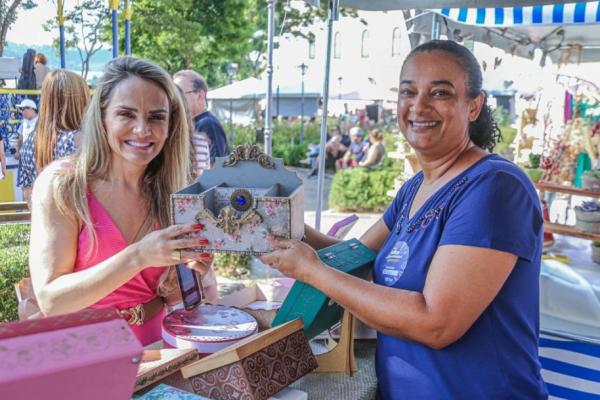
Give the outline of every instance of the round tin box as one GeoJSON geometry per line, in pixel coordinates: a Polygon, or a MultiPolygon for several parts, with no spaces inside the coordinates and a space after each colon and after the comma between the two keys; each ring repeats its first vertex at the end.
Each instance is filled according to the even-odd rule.
{"type": "Polygon", "coordinates": [[[176,310],[166,316],[162,324],[162,338],[168,345],[179,348],[193,348],[203,354],[211,354],[257,333],[258,329],[257,321],[249,314],[236,308],[214,305],[202,305],[190,310],[176,310]]]}

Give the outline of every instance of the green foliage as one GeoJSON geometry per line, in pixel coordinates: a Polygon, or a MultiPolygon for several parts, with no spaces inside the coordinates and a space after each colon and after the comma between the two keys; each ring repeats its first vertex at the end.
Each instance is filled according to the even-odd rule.
{"type": "Polygon", "coordinates": [[[285,166],[300,166],[300,161],[306,158],[306,154],[308,150],[307,144],[278,143],[280,144],[273,146],[273,157],[278,158],[282,158],[285,166]]]}
{"type": "Polygon", "coordinates": [[[0,322],[14,321],[18,319],[17,308],[17,301],[14,288],[14,284],[19,282],[24,277],[28,275],[29,230],[30,224],[4,224],[0,226],[0,322]]]}
{"type": "Polygon", "coordinates": [[[4,47],[6,42],[6,34],[11,26],[16,22],[17,16],[17,11],[19,8],[25,10],[33,8],[37,6],[36,2],[32,0],[14,0],[10,2],[6,1],[0,2],[0,56],[3,56],[4,47]]]}
{"type": "Polygon", "coordinates": [[[329,199],[330,206],[340,211],[363,212],[383,212],[392,199],[386,193],[394,187],[394,180],[401,175],[401,164],[392,160],[387,158],[380,169],[370,170],[358,167],[351,170],[338,171],[333,178],[329,199]]]}
{"type": "Polygon", "coordinates": [[[515,118],[515,115],[510,113],[509,111],[500,106],[498,106],[493,112],[493,116],[499,127],[500,126],[507,126],[512,124],[515,118]]]}
{"type": "Polygon", "coordinates": [[[600,170],[588,170],[584,172],[584,174],[591,177],[596,179],[600,179],[600,170]]]}
{"type": "Polygon", "coordinates": [[[517,134],[517,129],[509,125],[498,125],[501,132],[502,137],[502,141],[497,143],[493,150],[496,154],[504,154],[512,151],[511,145],[513,142],[517,134]]]}
{"type": "MultiPolygon", "coordinates": [[[[226,65],[231,62],[241,63],[252,50],[252,35],[257,29],[252,22],[261,8],[253,8],[254,1],[238,0],[219,1],[213,0],[137,0],[133,6],[133,19],[131,37],[133,54],[159,63],[171,73],[184,69],[194,69],[204,75],[210,88],[224,84],[228,81],[226,65]]],[[[241,77],[245,75],[242,67],[239,72],[241,77]]]]}
{"type": "Polygon", "coordinates": [[[223,253],[216,253],[214,260],[214,266],[216,274],[219,276],[234,278],[244,277],[249,274],[251,266],[251,256],[245,254],[223,253]]]}
{"type": "Polygon", "coordinates": [[[530,168],[539,168],[540,164],[541,156],[540,154],[530,153],[529,156],[529,160],[530,168]]]}

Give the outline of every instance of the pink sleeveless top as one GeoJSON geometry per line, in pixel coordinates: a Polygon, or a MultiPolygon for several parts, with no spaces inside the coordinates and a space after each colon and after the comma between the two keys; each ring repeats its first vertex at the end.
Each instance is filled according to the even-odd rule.
{"type": "MultiPolygon", "coordinates": [[[[74,271],[80,271],[95,265],[123,250],[129,245],[109,215],[90,190],[87,198],[91,219],[96,231],[97,241],[97,246],[92,248],[90,233],[84,225],[79,235],[77,253],[74,271]]],[[[157,289],[159,278],[165,271],[165,267],[148,267],[113,292],[91,306],[97,309],[111,308],[124,309],[149,302],[157,296],[157,289]]],[[[129,325],[143,346],[161,339],[161,326],[165,313],[164,309],[140,326],[129,325]]]]}

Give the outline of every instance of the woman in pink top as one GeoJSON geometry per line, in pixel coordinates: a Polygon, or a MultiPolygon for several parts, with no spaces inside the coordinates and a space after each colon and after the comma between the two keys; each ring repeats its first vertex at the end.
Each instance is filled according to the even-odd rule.
{"type": "Polygon", "coordinates": [[[181,250],[185,248],[199,248],[206,244],[206,239],[187,238],[187,234],[201,230],[202,226],[193,224],[169,226],[169,196],[188,182],[190,172],[189,157],[189,130],[181,98],[169,75],[161,68],[150,62],[125,56],[110,62],[85,114],[81,130],[82,144],[79,153],[69,160],[53,162],[38,177],[33,190],[30,265],[32,281],[41,311],[46,315],[64,314],[87,308],[116,308],[129,322],[134,332],[144,345],[160,339],[160,327],[165,308],[161,296],[168,296],[175,287],[172,270],[164,267],[188,260],[188,266],[202,272],[207,270],[212,260],[209,254],[181,250]]]}

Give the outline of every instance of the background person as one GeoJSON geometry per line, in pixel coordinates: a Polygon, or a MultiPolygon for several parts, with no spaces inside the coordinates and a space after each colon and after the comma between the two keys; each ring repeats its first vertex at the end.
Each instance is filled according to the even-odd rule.
{"type": "Polygon", "coordinates": [[[17,185],[22,188],[25,201],[30,204],[31,191],[38,172],[55,159],[65,157],[75,152],[78,141],[78,136],[85,109],[90,100],[90,92],[83,78],[72,72],[64,70],[55,70],[48,75],[42,88],[40,100],[40,113],[36,129],[25,140],[20,150],[21,155],[17,178],[17,185]]]}
{"type": "Polygon", "coordinates": [[[6,157],[4,147],[4,143],[2,135],[0,135],[0,179],[4,179],[4,176],[5,178],[7,174],[6,167],[6,157]]]}
{"type": "Polygon", "coordinates": [[[337,161],[336,164],[337,169],[342,169],[353,168],[357,166],[359,162],[363,160],[368,150],[369,144],[363,139],[362,130],[358,127],[353,127],[349,130],[351,141],[350,145],[342,158],[337,161]]]}
{"type": "Polygon", "coordinates": [[[366,168],[376,167],[382,163],[385,156],[385,147],[383,143],[384,140],[383,133],[377,129],[374,129],[369,132],[369,142],[370,144],[366,156],[358,164],[358,166],[366,168]]]}
{"type": "Polygon", "coordinates": [[[500,135],[483,91],[481,69],[470,51],[456,42],[435,40],[416,47],[405,60],[401,71],[398,107],[399,126],[408,143],[412,146],[423,169],[403,185],[381,219],[362,236],[361,242],[378,253],[374,266],[372,283],[341,272],[322,263],[313,249],[333,244],[336,240],[307,227],[305,233],[308,244],[295,240],[272,239],[280,249],[262,257],[262,261],[275,267],[285,274],[314,286],[378,332],[376,362],[379,399],[547,399],[547,390],[540,373],[538,354],[539,308],[539,284],[543,223],[538,196],[531,182],[523,171],[508,160],[485,151],[493,148],[500,135]]]}
{"type": "Polygon", "coordinates": [[[199,74],[192,70],[183,70],[176,73],[173,77],[174,81],[182,90],[185,96],[190,113],[194,119],[195,131],[203,133],[207,136],[210,142],[210,153],[211,165],[213,165],[216,157],[224,157],[228,155],[229,151],[227,139],[224,129],[219,121],[207,108],[207,102],[206,97],[208,89],[204,78],[199,74]]]}
{"type": "Polygon", "coordinates": [[[36,103],[30,99],[24,99],[16,107],[21,112],[22,118],[19,129],[15,134],[16,135],[13,148],[17,149],[13,156],[17,160],[19,160],[22,146],[24,142],[34,130],[38,119],[38,112],[36,103]]]}
{"type": "Polygon", "coordinates": [[[29,262],[33,286],[42,314],[51,315],[73,312],[86,308],[117,308],[128,321],[133,331],[143,345],[159,340],[165,308],[162,298],[177,287],[170,277],[171,265],[189,260],[188,267],[204,271],[212,258],[211,254],[183,251],[188,248],[198,249],[207,244],[204,239],[184,236],[201,230],[202,226],[193,224],[169,226],[170,195],[189,182],[189,149],[189,129],[182,100],[170,76],[160,67],[150,62],[130,57],[121,57],[109,62],[85,114],[81,130],[82,146],[77,156],[53,162],[42,171],[35,184],[32,199],[32,217],[29,262]]]}
{"type": "Polygon", "coordinates": [[[36,83],[36,89],[42,89],[43,82],[46,76],[51,70],[47,67],[47,60],[46,56],[42,53],[36,53],[34,60],[34,71],[36,83]]]}

